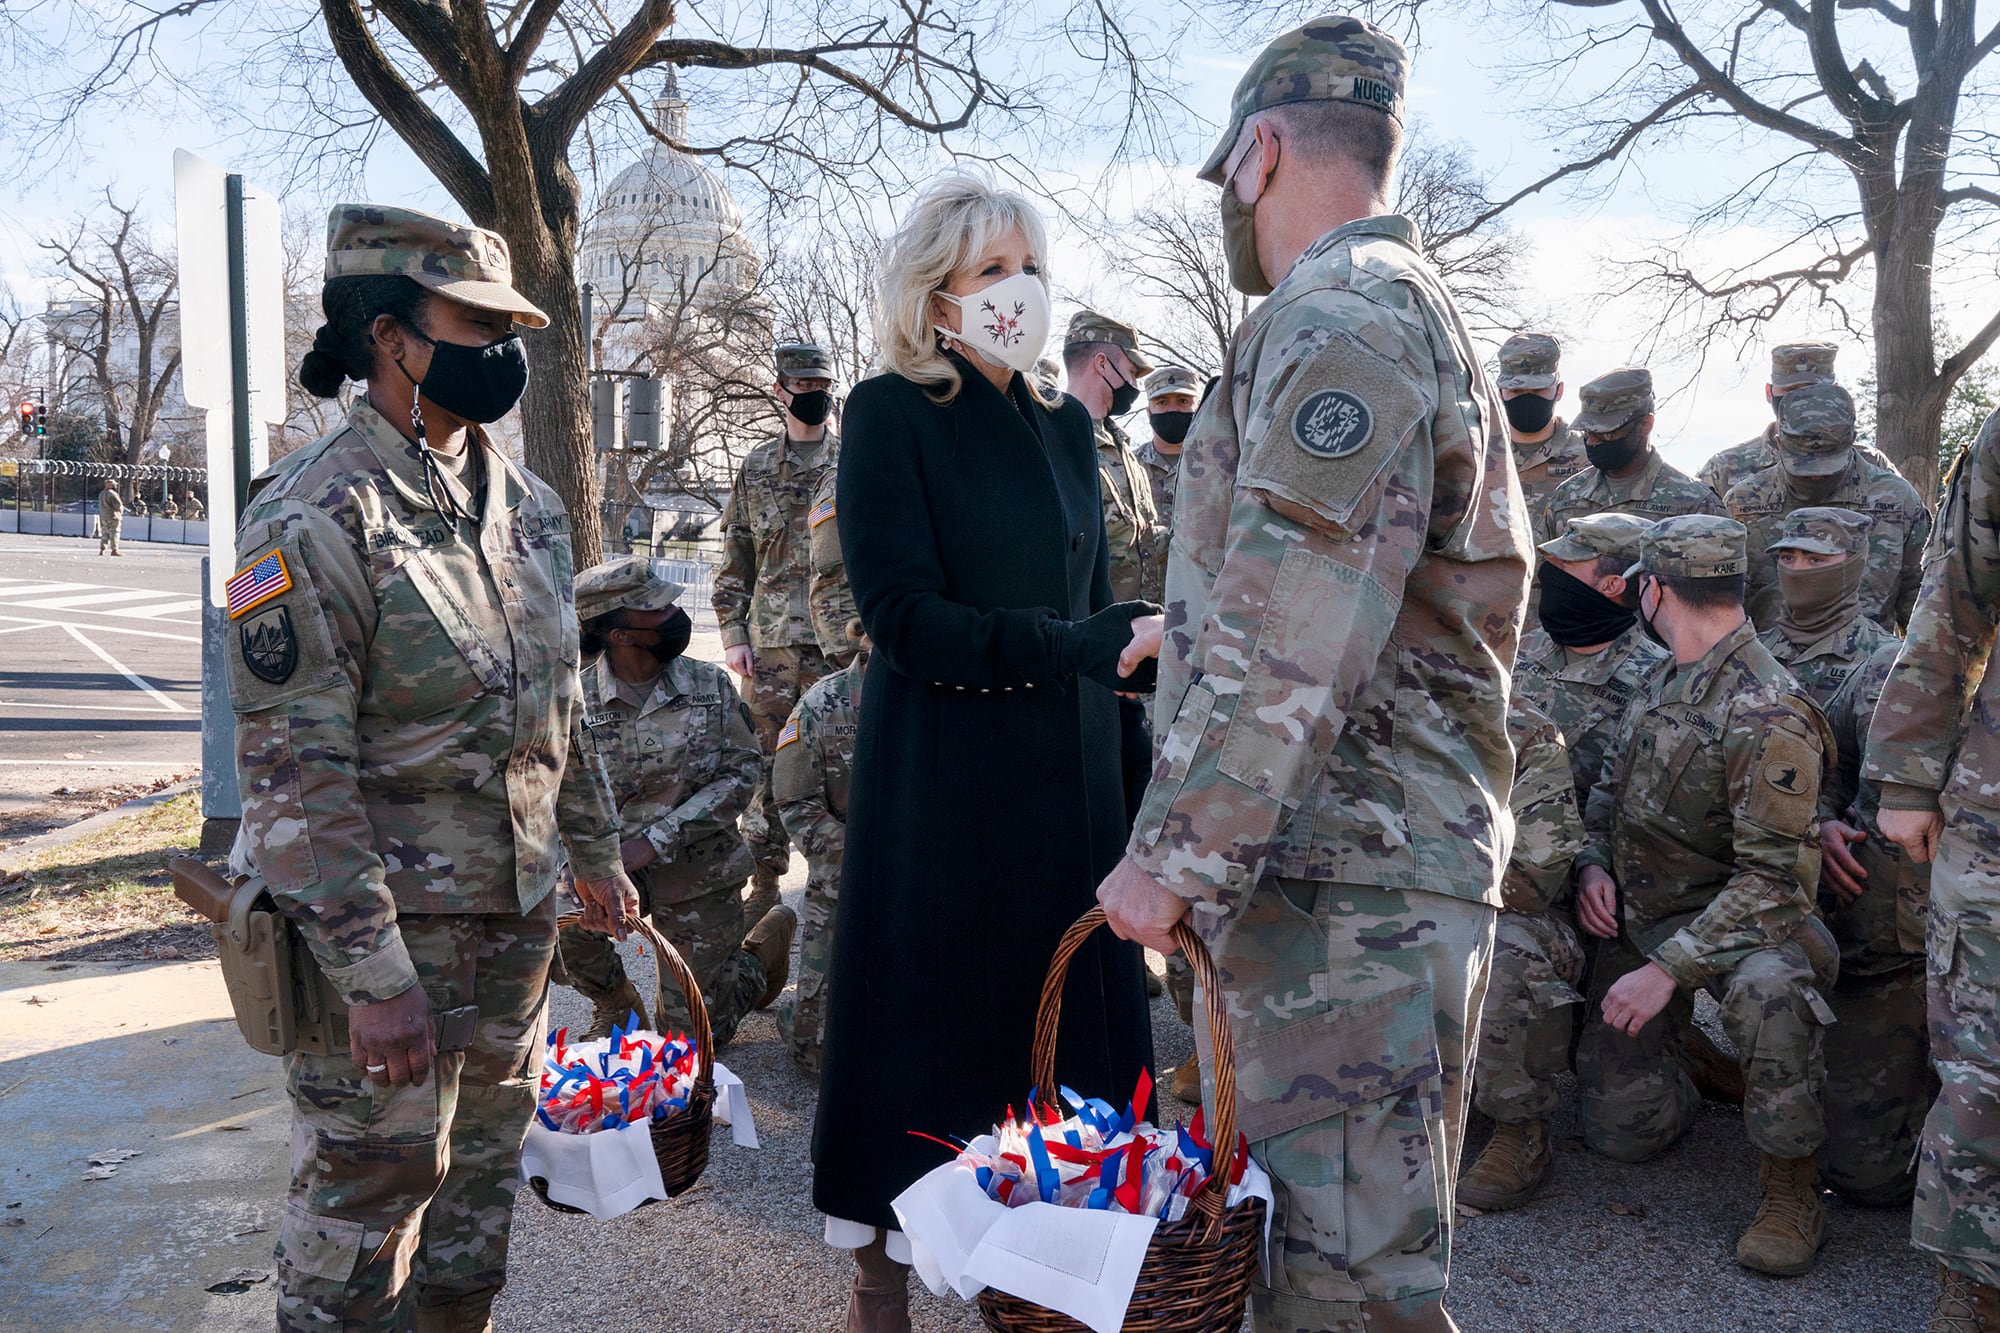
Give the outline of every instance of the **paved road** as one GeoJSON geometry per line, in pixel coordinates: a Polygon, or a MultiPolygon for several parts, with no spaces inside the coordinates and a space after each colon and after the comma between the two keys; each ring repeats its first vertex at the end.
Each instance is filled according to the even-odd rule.
{"type": "Polygon", "coordinates": [[[130,542],[123,558],[97,557],[95,540],[8,534],[0,537],[0,810],[35,803],[58,787],[91,788],[198,769],[200,744],[200,548],[130,542]]]}

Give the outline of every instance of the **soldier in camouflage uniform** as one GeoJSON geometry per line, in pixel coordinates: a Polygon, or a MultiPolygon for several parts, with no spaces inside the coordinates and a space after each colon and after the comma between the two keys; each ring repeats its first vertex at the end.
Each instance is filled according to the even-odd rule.
{"type": "MultiPolygon", "coordinates": [[[[1834,362],[1838,347],[1824,341],[1804,341],[1777,345],[1773,348],[1771,375],[1764,392],[1775,418],[1751,439],[1718,452],[1702,465],[1696,477],[1724,498],[1739,483],[1777,463],[1775,414],[1782,396],[1791,390],[1813,384],[1835,383],[1834,362]]],[[[1857,442],[1855,449],[1876,465],[1895,471],[1888,458],[1873,447],[1857,442]]]]}
{"type": "Polygon", "coordinates": [[[1778,404],[1778,462],[1735,486],[1726,497],[1729,513],[1749,529],[1751,557],[1749,611],[1760,628],[1775,626],[1784,607],[1772,545],[1785,515],[1800,507],[1843,508],[1863,514],[1870,520],[1866,566],[1859,597],[1863,613],[1893,634],[1906,623],[1921,580],[1923,550],[1932,526],[1931,515],[1912,486],[1900,476],[1863,458],[1853,449],[1855,422],[1853,399],[1843,387],[1828,383],[1804,387],[1785,394],[1778,404]]]}
{"type": "Polygon", "coordinates": [[[769,757],[782,727],[803,691],[832,668],[814,631],[809,600],[813,577],[808,522],[823,480],[837,465],[838,438],[825,424],[831,409],[832,365],[824,350],[811,343],[786,343],[774,349],[775,395],[784,412],[785,429],[777,439],[754,448],[741,464],[723,512],[724,558],[714,577],[711,594],[729,669],[744,680],[753,721],[766,756],[763,774],[742,825],[756,864],[747,913],[755,921],[778,902],[778,881],[789,865],[789,848],[770,793],[769,757]]]}
{"type": "Polygon", "coordinates": [[[507,247],[498,235],[402,209],[342,204],[330,215],[323,326],[299,373],[302,385],[327,398],[349,377],[368,381],[343,425],[255,480],[237,535],[242,571],[229,582],[229,675],[244,818],[232,866],[261,874],[349,1009],[350,1052],[285,1057],[294,1111],[292,1185],[277,1235],[279,1328],[476,1333],[503,1283],[521,1144],[532,1112],[563,842],[594,920],[619,931],[636,902],[619,866],[615,818],[601,768],[570,758],[581,742],[569,516],[548,486],[508,461],[479,427],[510,410],[527,376],[514,325],[544,327],[546,318],[510,286],[507,247]]]}
{"type": "Polygon", "coordinates": [[[846,665],[857,649],[846,633],[847,626],[860,615],[845,576],[837,522],[837,465],[828,468],[814,494],[808,517],[808,548],[812,571],[808,595],[809,613],[821,655],[831,664],[846,665]]]}
{"type": "MultiPolygon", "coordinates": [[[[796,916],[789,907],[774,905],[745,932],[744,886],[753,864],[736,822],[760,776],[760,755],[748,712],[722,668],[684,655],[692,622],[676,605],[682,589],[654,574],[648,558],[627,556],[585,570],[576,580],[576,606],[584,652],[584,723],[590,748],[606,772],[617,805],[623,863],[638,887],[641,907],[687,963],[703,993],[717,1051],[728,1045],[743,1016],[772,1002],[784,988],[796,916]]],[[[561,960],[571,983],[592,1001],[596,1014],[590,1035],[605,1035],[636,1006],[637,995],[608,939],[571,926],[560,933],[561,960]]],[[[656,1031],[687,1031],[693,1026],[685,998],[669,974],[661,969],[653,1017],[656,1031]]]]}
{"type": "Polygon", "coordinates": [[[1526,519],[1494,391],[1453,301],[1421,254],[1412,223],[1384,211],[1409,59],[1396,39],[1359,19],[1329,16],[1280,37],[1255,59],[1236,89],[1227,133],[1200,173],[1220,187],[1232,282],[1250,294],[1270,293],[1236,332],[1219,386],[1200,411],[1184,452],[1157,703],[1158,760],[1126,856],[1098,892],[1118,933],[1171,953],[1170,924],[1188,914],[1226,977],[1237,1063],[1238,1125],[1277,1187],[1265,1277],[1252,1288],[1258,1330],[1452,1329],[1443,1305],[1473,1029],[1484,993],[1509,836],[1512,766],[1504,699],[1530,572],[1526,519]]]}
{"type": "Polygon", "coordinates": [[[1489,1211],[1518,1207],[1544,1185],[1553,1166],[1548,1127],[1560,1101],[1556,1077],[1566,1071],[1585,964],[1583,948],[1569,909],[1571,865],[1586,841],[1567,752],[1555,723],[1518,692],[1509,705],[1509,735],[1515,749],[1515,774],[1509,804],[1515,820],[1515,841],[1504,877],[1491,980],[1481,1013],[1474,1104],[1496,1123],[1495,1134],[1458,1183],[1459,1201],[1489,1211]]]}
{"type": "Polygon", "coordinates": [[[1551,334],[1524,331],[1508,338],[1499,351],[1497,384],[1508,416],[1508,429],[1524,494],[1531,513],[1537,513],[1553,488],[1587,466],[1582,437],[1553,412],[1565,388],[1560,375],[1560,344],[1551,334]]]}
{"type": "Polygon", "coordinates": [[[1134,455],[1127,435],[1115,419],[1129,412],[1139,398],[1139,379],[1155,369],[1139,349],[1137,332],[1129,326],[1085,308],[1071,318],[1062,352],[1070,394],[1089,410],[1096,436],[1101,495],[1110,550],[1110,578],[1114,601],[1142,600],[1148,584],[1162,584],[1166,533],[1155,510],[1148,471],[1134,455]]]}
{"type": "Polygon", "coordinates": [[[1861,613],[1859,597],[1871,520],[1850,510],[1808,507],[1785,516],[1774,544],[1784,605],[1779,624],[1759,637],[1827,716],[1836,747],[1836,764],[1821,793],[1819,835],[1823,856],[1818,906],[1841,950],[1840,977],[1828,997],[1839,1020],[1824,1034],[1826,1081],[1823,1097],[1828,1136],[1821,1157],[1826,1182],[1853,1202],[1887,1206],[1907,1204],[1914,1186],[1913,1156],[1937,1083],[1929,1068],[1924,1012],[1923,918],[1928,905],[1929,873],[1882,836],[1875,821],[1880,789],[1859,777],[1872,711],[1901,642],[1861,613]]]}
{"type": "Polygon", "coordinates": [[[1646,636],[1632,608],[1634,597],[1623,574],[1638,560],[1641,536],[1651,524],[1633,515],[1614,513],[1569,518],[1563,533],[1538,547],[1544,561],[1536,578],[1550,614],[1522,639],[1515,669],[1514,688],[1554,721],[1563,735],[1573,771],[1579,811],[1602,771],[1605,756],[1617,739],[1624,714],[1666,664],[1670,655],[1646,636]]]}
{"type": "Polygon", "coordinates": [[[98,495],[98,533],[100,537],[99,556],[104,556],[108,547],[110,555],[121,557],[123,553],[119,550],[119,540],[125,504],[116,487],[108,483],[98,495]]]}
{"type": "Polygon", "coordinates": [[[1199,401],[1200,386],[1193,371],[1171,364],[1155,371],[1143,380],[1151,436],[1134,454],[1146,472],[1156,523],[1157,538],[1154,544],[1154,558],[1149,564],[1139,592],[1143,600],[1162,603],[1168,548],[1170,543],[1180,453],[1199,401]]]}
{"type": "Polygon", "coordinates": [[[1560,534],[1568,518],[1606,512],[1630,513],[1650,521],[1682,514],[1725,514],[1722,502],[1709,488],[1668,464],[1651,444],[1655,403],[1651,373],[1643,368],[1621,368],[1585,384],[1579,395],[1581,409],[1570,429],[1583,437],[1587,466],[1558,485],[1549,494],[1536,515],[1537,541],[1545,542],[1560,534]]]}
{"type": "Polygon", "coordinates": [[[1848,509],[1809,507],[1794,510],[1779,521],[1776,538],[1768,548],[1776,562],[1782,606],[1776,623],[1760,635],[1760,641],[1794,677],[1807,697],[1824,710],[1841,686],[1884,645],[1898,642],[1894,635],[1860,613],[1860,592],[1867,565],[1871,519],[1848,509]]]}
{"type": "Polygon", "coordinates": [[[1741,608],[1746,534],[1733,520],[1697,515],[1662,520],[1643,536],[1641,561],[1627,575],[1639,584],[1640,612],[1671,645],[1676,661],[1633,706],[1585,814],[1591,843],[1578,858],[1578,920],[1603,941],[1592,982],[1592,1005],[1577,1056],[1585,1141],[1618,1161],[1644,1161],[1667,1149],[1691,1125],[1699,1097],[1676,1058],[1697,989],[1707,989],[1721,1006],[1723,1024],[1744,1061],[1746,1131],[1761,1154],[1757,1216],[1737,1242],[1739,1264],[1784,1277],[1809,1271],[1825,1238],[1815,1157],[1826,1136],[1821,1104],[1821,1026],[1833,1020],[1821,988],[1830,988],[1837,966],[1836,948],[1812,910],[1821,854],[1814,835],[1822,773],[1833,752],[1822,716],[1757,639],[1741,608]]]}
{"type": "Polygon", "coordinates": [[[1941,1287],[1929,1327],[1934,1333],[2000,1327],[2000,1042],[2000,753],[2000,671],[1992,660],[2000,614],[2000,413],[1988,419],[1951,474],[1905,649],[1896,660],[1874,711],[1862,776],[1879,785],[1878,825],[1918,865],[1934,859],[1927,936],[1930,1043],[1942,1090],[1923,1127],[1912,1227],[1913,1244],[1939,1258],[1941,1287]]]}

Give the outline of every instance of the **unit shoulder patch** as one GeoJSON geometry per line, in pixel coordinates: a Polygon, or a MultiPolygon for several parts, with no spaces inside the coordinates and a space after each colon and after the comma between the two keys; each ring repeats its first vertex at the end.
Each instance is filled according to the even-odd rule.
{"type": "Polygon", "coordinates": [[[298,664],[298,637],[288,608],[281,603],[239,623],[239,651],[245,666],[254,676],[270,685],[282,685],[292,677],[298,664]]]}
{"type": "Polygon", "coordinates": [[[1300,403],[1293,413],[1290,426],[1294,441],[1313,456],[1326,459],[1339,459],[1355,453],[1366,444],[1374,426],[1373,414],[1367,404],[1354,394],[1344,389],[1325,389],[1313,394],[1300,403]]]}

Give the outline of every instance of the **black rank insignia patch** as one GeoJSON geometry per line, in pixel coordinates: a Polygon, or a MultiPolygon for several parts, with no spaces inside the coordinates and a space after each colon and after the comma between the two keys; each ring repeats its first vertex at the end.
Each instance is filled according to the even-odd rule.
{"type": "Polygon", "coordinates": [[[239,623],[239,646],[242,659],[249,671],[259,679],[273,685],[283,684],[292,676],[298,664],[299,648],[297,636],[287,607],[279,605],[239,623]]]}
{"type": "Polygon", "coordinates": [[[1337,460],[1358,452],[1367,442],[1372,432],[1373,418],[1370,408],[1355,394],[1343,389],[1328,389],[1309,395],[1295,410],[1291,425],[1294,440],[1308,453],[1322,459],[1337,460]]]}

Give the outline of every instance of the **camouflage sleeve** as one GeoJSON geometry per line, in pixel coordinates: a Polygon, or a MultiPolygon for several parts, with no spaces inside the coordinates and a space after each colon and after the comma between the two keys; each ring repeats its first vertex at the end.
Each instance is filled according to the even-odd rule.
{"type": "Polygon", "coordinates": [[[741,508],[746,485],[747,464],[739,467],[722,514],[723,560],[713,576],[711,598],[725,649],[749,644],[749,612],[756,581],[757,558],[754,539],[741,508]]]}
{"type": "Polygon", "coordinates": [[[1829,739],[1819,711],[1802,697],[1787,695],[1772,703],[1744,702],[1733,710],[1723,743],[1733,830],[1734,872],[1725,886],[1698,916],[1655,949],[1650,958],[1685,988],[1693,989],[1733,967],[1751,952],[1784,943],[1812,910],[1822,858],[1816,837],[1817,805],[1829,739]]]}
{"type": "Polygon", "coordinates": [[[600,758],[582,726],[580,713],[571,721],[567,761],[557,795],[557,824],[574,874],[589,881],[610,878],[621,866],[618,811],[608,778],[600,758]]]}
{"type": "Polygon", "coordinates": [[[1953,476],[1933,534],[1931,554],[1908,625],[1907,637],[1873,716],[1863,773],[1881,784],[1884,809],[1936,810],[1964,732],[1971,689],[1986,668],[2000,615],[2000,413],[1988,419],[1953,476]]]}
{"type": "Polygon", "coordinates": [[[1908,625],[1922,582],[1924,570],[1924,555],[1933,526],[1931,514],[1919,504],[1913,520],[1906,532],[1896,599],[1897,628],[1908,625]]]}
{"type": "Polygon", "coordinates": [[[318,508],[280,501],[243,523],[237,553],[245,568],[275,552],[285,568],[284,591],[241,610],[231,627],[240,650],[226,655],[236,724],[237,774],[251,858],[343,1000],[351,1005],[386,1000],[416,984],[417,975],[404,945],[359,783],[357,707],[362,687],[362,664],[373,649],[377,612],[366,566],[350,534],[318,508]],[[258,631],[293,640],[296,663],[275,683],[248,666],[258,631]]]}
{"type": "Polygon", "coordinates": [[[1860,795],[1862,769],[1866,755],[1871,720],[1890,671],[1899,652],[1900,644],[1893,641],[1885,643],[1846,679],[1828,703],[1825,711],[1836,754],[1819,800],[1819,817],[1847,821],[1853,819],[1853,808],[1860,795]]]}
{"type": "Polygon", "coordinates": [[[738,816],[745,810],[761,775],[762,755],[747,707],[722,672],[715,673],[721,696],[717,764],[714,776],[643,833],[663,860],[671,860],[680,849],[734,827],[738,816]]]}
{"type": "Polygon", "coordinates": [[[1614,863],[1612,842],[1617,802],[1616,781],[1625,746],[1634,733],[1648,705],[1647,697],[1641,693],[1628,703],[1623,718],[1606,745],[1599,773],[1588,794],[1582,815],[1587,843],[1575,858],[1574,869],[1578,871],[1591,866],[1610,871],[1614,863]]]}
{"type": "Polygon", "coordinates": [[[1529,914],[1545,912],[1562,900],[1569,886],[1572,863],[1587,841],[1576,805],[1573,780],[1565,744],[1559,730],[1550,721],[1517,740],[1516,774],[1509,801],[1515,820],[1515,841],[1502,882],[1503,905],[1507,910],[1529,914]]]}
{"type": "Polygon", "coordinates": [[[781,820],[794,845],[807,856],[816,871],[824,864],[838,863],[844,851],[844,822],[834,813],[826,795],[824,733],[810,694],[795,708],[780,735],[773,758],[772,789],[781,820]]]}
{"type": "Polygon", "coordinates": [[[1163,715],[1153,780],[1136,819],[1127,855],[1168,888],[1195,903],[1205,930],[1237,913],[1250,894],[1277,833],[1326,763],[1353,701],[1376,671],[1402,605],[1406,580],[1424,552],[1432,525],[1437,461],[1431,427],[1433,405],[1412,365],[1433,366],[1434,354],[1397,315],[1350,291],[1328,291],[1298,302],[1268,334],[1252,383],[1275,386],[1249,411],[1225,543],[1203,623],[1168,627],[1171,634],[1194,636],[1187,655],[1195,673],[1173,716],[1163,715]],[[1397,360],[1376,349],[1383,341],[1402,344],[1397,360]]]}

